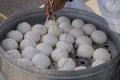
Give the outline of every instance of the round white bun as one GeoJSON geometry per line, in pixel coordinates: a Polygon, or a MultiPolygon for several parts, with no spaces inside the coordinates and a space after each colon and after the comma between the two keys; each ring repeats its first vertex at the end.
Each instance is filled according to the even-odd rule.
{"type": "Polygon", "coordinates": [[[93,24],[89,23],[88,23],[84,25],[82,29],[84,31],[85,35],[86,35],[90,36],[96,29],[96,28],[93,24]]]}
{"type": "Polygon", "coordinates": [[[83,20],[79,19],[76,19],[72,21],[72,27],[75,28],[79,28],[79,29],[83,27],[85,24],[83,20]]]}
{"type": "Polygon", "coordinates": [[[32,58],[32,61],[35,66],[39,66],[47,68],[50,66],[50,59],[48,58],[49,57],[43,54],[38,54],[36,55],[32,58]]]}
{"type": "Polygon", "coordinates": [[[91,35],[91,37],[92,41],[98,44],[102,44],[106,42],[107,40],[107,36],[104,32],[99,30],[95,30],[91,35]]]}
{"type": "Polygon", "coordinates": [[[14,39],[8,38],[4,40],[1,42],[1,47],[6,51],[11,50],[18,49],[18,44],[14,39]]]}
{"type": "Polygon", "coordinates": [[[46,43],[41,43],[37,45],[36,48],[39,52],[44,54],[48,56],[51,55],[51,54],[53,50],[52,46],[46,43]]]}
{"type": "Polygon", "coordinates": [[[10,31],[7,35],[8,38],[11,38],[15,40],[19,43],[23,38],[23,34],[20,32],[16,30],[12,30],[14,31],[10,31]]]}
{"type": "Polygon", "coordinates": [[[59,70],[74,70],[75,66],[76,68],[76,64],[75,61],[71,58],[64,57],[60,58],[60,59],[57,64],[59,70]]]}
{"type": "Polygon", "coordinates": [[[111,59],[111,55],[106,49],[102,48],[97,48],[99,49],[96,49],[93,55],[93,58],[96,60],[109,61],[111,59]]]}
{"type": "Polygon", "coordinates": [[[91,45],[87,44],[83,44],[78,48],[77,53],[77,54],[80,58],[81,57],[89,58],[93,56],[94,50],[94,49],[91,45]]]}
{"type": "Polygon", "coordinates": [[[55,62],[58,62],[60,58],[64,57],[68,57],[68,51],[64,49],[58,48],[56,49],[52,52],[51,57],[55,62]]]}
{"type": "Polygon", "coordinates": [[[24,34],[29,31],[31,30],[31,25],[30,24],[26,22],[21,22],[23,23],[19,23],[17,26],[17,30],[21,32],[23,34],[24,34]]]}

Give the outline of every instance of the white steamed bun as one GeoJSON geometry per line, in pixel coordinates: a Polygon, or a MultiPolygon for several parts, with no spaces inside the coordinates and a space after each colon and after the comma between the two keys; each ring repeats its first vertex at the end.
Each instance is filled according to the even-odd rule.
{"type": "Polygon", "coordinates": [[[71,29],[69,33],[76,38],[84,34],[82,30],[76,28],[72,28],[74,29],[71,29]]]}
{"type": "Polygon", "coordinates": [[[17,26],[17,30],[21,32],[23,34],[24,34],[29,31],[31,30],[31,25],[30,24],[26,22],[21,22],[23,23],[19,23],[17,26]]]}
{"type": "Polygon", "coordinates": [[[93,58],[96,60],[109,61],[111,59],[111,55],[106,49],[102,48],[97,48],[99,49],[96,49],[93,55],[93,58]]]}
{"type": "Polygon", "coordinates": [[[46,24],[46,25],[48,29],[51,27],[56,26],[56,24],[59,25],[57,23],[50,19],[46,24]]]}
{"type": "Polygon", "coordinates": [[[57,36],[56,36],[52,34],[46,34],[43,38],[43,42],[48,44],[52,46],[55,46],[58,41],[58,40],[57,36]]]}
{"type": "Polygon", "coordinates": [[[64,49],[58,48],[56,49],[52,52],[51,57],[55,62],[58,62],[60,58],[64,57],[68,57],[68,51],[64,49]]]}
{"type": "Polygon", "coordinates": [[[73,51],[73,45],[70,43],[62,41],[58,41],[60,42],[57,42],[56,47],[59,48],[67,50],[69,53],[73,51]]]}
{"type": "Polygon", "coordinates": [[[53,49],[52,46],[46,43],[41,43],[37,45],[36,48],[39,52],[44,54],[48,56],[52,53],[53,49]]]}
{"type": "Polygon", "coordinates": [[[77,46],[79,46],[83,44],[90,44],[91,46],[92,42],[91,39],[88,37],[83,35],[78,37],[77,37],[76,41],[75,41],[77,46]]]}
{"type": "Polygon", "coordinates": [[[35,48],[31,47],[29,47],[25,48],[22,52],[22,57],[29,59],[32,59],[33,56],[39,53],[35,48]]]}
{"type": "Polygon", "coordinates": [[[64,16],[60,16],[57,20],[56,22],[59,24],[64,23],[69,23],[70,25],[70,21],[68,17],[64,16]]]}
{"type": "Polygon", "coordinates": [[[25,39],[21,41],[20,45],[20,49],[21,51],[28,47],[36,47],[36,43],[34,41],[27,39],[25,39]]]}
{"type": "Polygon", "coordinates": [[[56,36],[61,35],[59,34],[63,33],[62,29],[58,28],[60,27],[56,25],[57,26],[54,25],[52,26],[48,29],[48,34],[52,34],[56,36]]]}
{"type": "Polygon", "coordinates": [[[40,41],[41,37],[42,36],[38,33],[34,31],[28,31],[24,36],[25,39],[27,39],[35,41],[37,43],[40,41]]]}
{"type": "Polygon", "coordinates": [[[71,26],[69,23],[61,23],[60,25],[59,23],[60,30],[61,28],[63,32],[68,33],[72,27],[71,26]]]}
{"type": "Polygon", "coordinates": [[[35,24],[32,28],[32,30],[39,33],[40,34],[42,34],[44,29],[43,25],[41,24],[35,24]]]}
{"type": "Polygon", "coordinates": [[[84,25],[82,29],[84,31],[85,35],[86,35],[90,36],[96,29],[96,27],[92,24],[88,23],[84,25]]]}
{"type": "Polygon", "coordinates": [[[18,48],[18,43],[13,39],[8,38],[4,40],[1,42],[1,44],[2,48],[6,51],[16,49],[18,48]]]}
{"type": "Polygon", "coordinates": [[[83,27],[85,23],[84,24],[83,20],[79,19],[76,19],[72,21],[72,27],[75,28],[79,28],[79,29],[83,27]]]}
{"type": "Polygon", "coordinates": [[[6,52],[8,56],[12,57],[13,59],[17,59],[21,58],[21,55],[19,51],[17,50],[10,50],[6,52]]]}
{"type": "Polygon", "coordinates": [[[36,66],[40,66],[46,68],[48,68],[50,65],[50,61],[49,57],[43,54],[39,54],[35,55],[32,59],[33,64],[36,66]]]}
{"type": "Polygon", "coordinates": [[[75,66],[76,68],[76,64],[75,61],[71,58],[64,57],[60,58],[60,59],[57,64],[59,70],[74,70],[75,66]]]}
{"type": "Polygon", "coordinates": [[[94,49],[91,45],[87,44],[83,44],[78,48],[77,53],[77,54],[80,58],[81,57],[89,58],[93,56],[94,50],[94,49]]]}
{"type": "Polygon", "coordinates": [[[74,42],[74,38],[71,34],[67,33],[62,33],[64,34],[61,34],[59,38],[61,40],[59,41],[63,41],[73,44],[74,42]]]}
{"type": "Polygon", "coordinates": [[[91,35],[91,37],[92,41],[98,44],[102,44],[106,42],[107,41],[107,37],[105,33],[104,32],[99,30],[95,30],[91,35]]]}
{"type": "Polygon", "coordinates": [[[11,38],[15,40],[19,43],[23,38],[23,34],[20,32],[16,30],[12,30],[14,31],[10,31],[7,35],[8,38],[11,38]]]}

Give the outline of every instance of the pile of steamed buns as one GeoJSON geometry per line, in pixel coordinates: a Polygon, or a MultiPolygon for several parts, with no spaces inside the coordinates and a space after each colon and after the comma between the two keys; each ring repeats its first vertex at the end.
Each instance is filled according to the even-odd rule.
{"type": "Polygon", "coordinates": [[[47,25],[47,30],[46,34],[42,37],[41,36],[44,30],[44,26],[41,24],[36,24],[32,26],[29,23],[25,22],[19,23],[16,28],[16,30],[14,30],[10,31],[7,35],[7,38],[2,41],[1,44],[2,48],[6,51],[6,55],[11,57],[16,60],[20,67],[24,67],[25,65],[29,66],[33,66],[35,67],[44,69],[49,68],[49,67],[53,62],[56,63],[56,69],[59,70],[77,70],[86,69],[89,67],[85,66],[81,66],[83,65],[76,66],[76,62],[71,58],[68,56],[72,53],[70,52],[74,52],[74,45],[78,46],[77,47],[77,53],[76,53],[78,57],[91,58],[93,58],[93,62],[91,65],[91,67],[97,66],[106,62],[110,60],[111,59],[111,55],[106,49],[102,48],[100,48],[94,49],[93,44],[103,44],[107,41],[107,37],[105,33],[103,31],[99,30],[98,31],[94,25],[89,23],[85,24],[83,20],[79,19],[75,19],[71,22],[68,18],[64,16],[60,16],[56,21],[57,25],[51,20],[48,21],[46,27],[47,25]],[[57,33],[60,33],[59,37],[58,37],[57,33]]]}

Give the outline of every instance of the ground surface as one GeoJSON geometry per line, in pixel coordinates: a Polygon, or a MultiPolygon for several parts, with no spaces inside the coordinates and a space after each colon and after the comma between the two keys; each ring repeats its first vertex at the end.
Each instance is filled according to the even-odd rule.
{"type": "MultiPolygon", "coordinates": [[[[17,12],[22,10],[36,8],[40,6],[44,3],[44,0],[0,0],[0,12],[6,15],[7,16],[9,16],[17,12]]],[[[100,14],[99,8],[98,7],[97,0],[89,0],[86,4],[92,8],[97,14],[100,14]]],[[[0,23],[2,21],[0,18],[0,23]]],[[[83,0],[86,1],[88,0],[83,0]]]]}

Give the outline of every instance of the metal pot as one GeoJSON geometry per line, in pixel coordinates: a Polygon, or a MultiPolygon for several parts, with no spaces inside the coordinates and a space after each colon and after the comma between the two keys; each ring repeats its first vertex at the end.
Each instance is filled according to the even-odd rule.
{"type": "MultiPolygon", "coordinates": [[[[63,71],[44,69],[35,69],[31,67],[29,67],[25,69],[18,67],[18,66],[14,60],[5,56],[5,51],[1,48],[0,47],[0,52],[2,59],[1,67],[2,73],[5,79],[6,80],[116,80],[116,76],[118,68],[118,61],[120,57],[119,48],[120,50],[120,40],[117,34],[114,33],[107,28],[108,26],[108,25],[104,19],[97,15],[89,12],[75,9],[64,9],[62,10],[57,12],[56,15],[58,17],[63,15],[68,17],[72,20],[78,18],[80,18],[85,21],[85,22],[94,24],[97,28],[103,31],[107,34],[108,38],[108,42],[101,46],[109,50],[111,53],[113,58],[109,61],[99,66],[95,67],[92,68],[92,67],[85,70],[71,71],[63,71]],[[108,47],[106,48],[106,44],[108,47]]],[[[43,9],[33,9],[35,10],[31,10],[25,11],[15,14],[7,19],[4,23],[1,24],[0,31],[0,42],[4,39],[9,31],[16,29],[16,26],[21,22],[26,21],[30,23],[32,25],[39,23],[44,24],[44,23],[46,19],[43,9]]]]}

